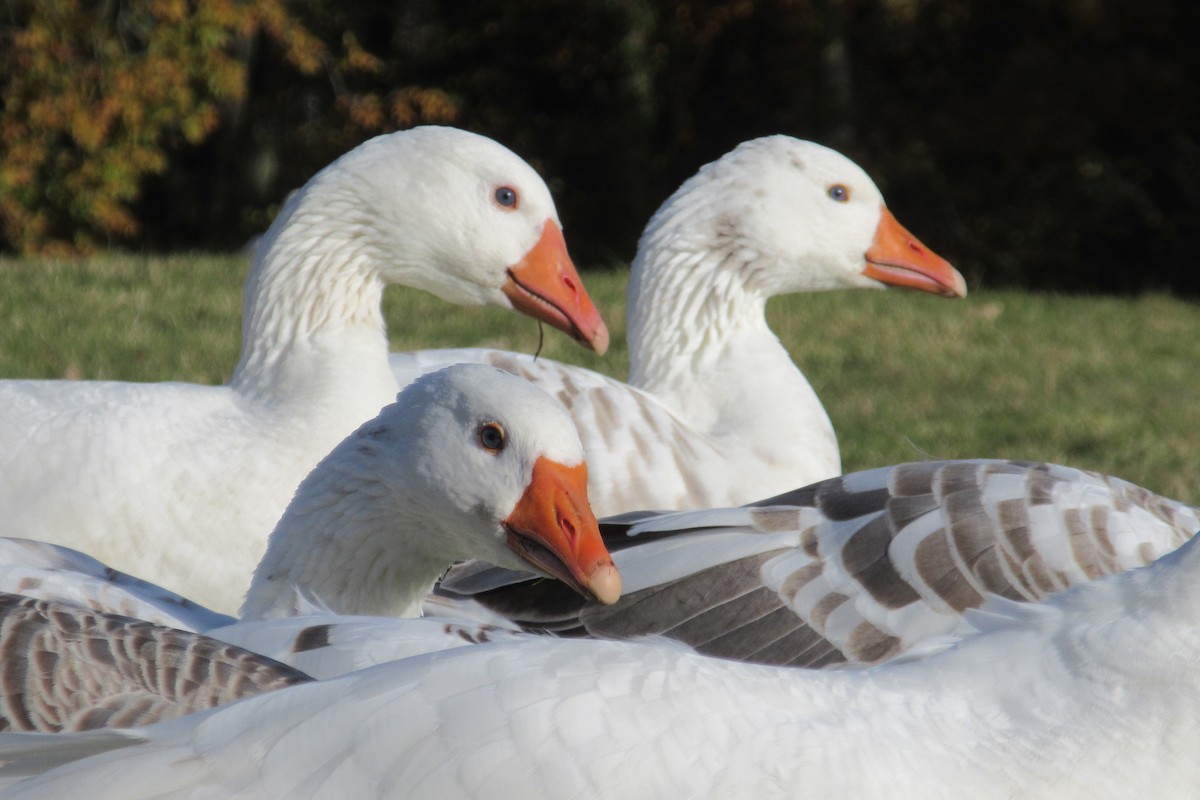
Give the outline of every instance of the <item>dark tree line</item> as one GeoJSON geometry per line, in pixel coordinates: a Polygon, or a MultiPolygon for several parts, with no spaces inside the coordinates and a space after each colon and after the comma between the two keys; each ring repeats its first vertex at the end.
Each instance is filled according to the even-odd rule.
{"type": "MultiPolygon", "coordinates": [[[[1164,288],[1200,293],[1191,259],[1200,245],[1200,4],[1187,0],[1005,0],[505,0],[399,0],[385,5],[296,0],[285,8],[309,40],[268,28],[232,37],[221,45],[245,64],[244,93],[223,96],[212,133],[200,138],[169,129],[162,138],[165,168],[147,173],[129,206],[138,230],[113,242],[152,249],[235,247],[266,224],[281,198],[339,153],[374,133],[428,122],[458,125],[496,137],[527,158],[549,179],[579,262],[600,265],[631,257],[639,231],[657,205],[694,170],[746,138],[780,132],[833,145],[865,166],[907,225],[979,283],[1047,289],[1125,292],[1164,288]],[[304,48],[321,66],[307,65],[304,48]]],[[[20,13],[0,23],[20,27],[20,13]]],[[[0,193],[6,189],[0,148],[0,193]]]]}

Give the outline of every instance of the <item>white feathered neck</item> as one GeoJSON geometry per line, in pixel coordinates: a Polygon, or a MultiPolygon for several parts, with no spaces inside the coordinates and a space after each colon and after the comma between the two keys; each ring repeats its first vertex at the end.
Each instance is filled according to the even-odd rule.
{"type": "Polygon", "coordinates": [[[535,462],[543,456],[567,466],[582,463],[584,453],[574,426],[561,406],[526,381],[482,365],[457,365],[414,381],[374,420],[366,423],[331,452],[301,484],[272,535],[248,591],[241,615],[246,619],[291,616],[316,608],[340,614],[419,616],[421,601],[453,561],[477,558],[514,569],[531,569],[505,546],[503,525],[530,482],[535,462]],[[479,446],[478,429],[486,422],[500,423],[506,434],[506,447],[497,454],[479,446]]]}
{"type": "Polygon", "coordinates": [[[425,127],[372,138],[326,167],[291,197],[259,244],[245,288],[242,353],[230,385],[242,393],[275,399],[305,389],[368,381],[394,389],[394,381],[385,383],[387,339],[380,305],[384,286],[393,282],[424,290],[456,304],[510,306],[500,289],[506,277],[505,268],[519,261],[538,239],[546,220],[559,221],[551,196],[540,177],[518,156],[490,139],[452,128],[425,127]],[[520,211],[499,213],[488,201],[492,185],[512,185],[520,194],[520,211]]]}
{"type": "Polygon", "coordinates": [[[375,260],[380,254],[367,244],[367,236],[373,227],[341,171],[328,169],[290,199],[258,246],[256,257],[245,285],[242,352],[230,384],[242,393],[277,394],[280,386],[292,386],[301,376],[288,375],[305,369],[305,357],[325,343],[332,349],[340,337],[356,340],[345,352],[364,356],[356,359],[357,372],[387,357],[386,329],[380,306],[385,285],[375,260]]]}
{"type": "Polygon", "coordinates": [[[761,429],[767,438],[803,434],[810,441],[814,427],[827,430],[827,460],[831,475],[841,471],[832,426],[817,396],[766,323],[765,306],[771,296],[787,292],[880,286],[861,274],[883,203],[878,191],[860,167],[829,148],[781,135],[746,142],[684,183],[651,219],[640,241],[629,284],[629,318],[630,384],[650,392],[699,428],[761,429]],[[851,202],[835,203],[826,192],[836,182],[851,188],[851,202]],[[752,408],[754,420],[742,418],[752,408]],[[763,398],[778,398],[774,407],[763,398]]]}

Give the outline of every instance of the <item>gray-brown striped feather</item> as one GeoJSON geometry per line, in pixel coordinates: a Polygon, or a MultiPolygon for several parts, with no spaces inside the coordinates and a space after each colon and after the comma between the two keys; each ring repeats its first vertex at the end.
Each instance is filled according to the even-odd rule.
{"type": "Polygon", "coordinates": [[[604,376],[545,361],[531,363],[527,356],[499,351],[480,351],[483,362],[528,380],[557,398],[571,413],[589,457],[589,490],[594,505],[606,497],[614,508],[641,509],[662,507],[665,498],[674,498],[676,507],[702,507],[716,489],[705,484],[697,473],[697,465],[724,464],[729,460],[711,438],[680,422],[652,396],[604,376]]]}
{"type": "Polygon", "coordinates": [[[141,726],[311,680],[297,670],[249,651],[202,636],[68,604],[0,593],[0,730],[54,732],[141,726]]]}
{"type": "MultiPolygon", "coordinates": [[[[445,592],[474,598],[522,625],[563,634],[620,637],[659,634],[682,640],[704,653],[771,664],[820,665],[842,661],[874,662],[902,653],[920,642],[954,630],[965,610],[978,606],[989,593],[1027,602],[1095,577],[1143,565],[1180,545],[1200,528],[1199,511],[1116,478],[1055,465],[994,460],[909,463],[831,479],[736,510],[663,515],[635,514],[601,524],[618,563],[672,539],[691,536],[695,548],[711,547],[707,530],[739,530],[746,540],[794,531],[795,546],[740,556],[728,544],[730,556],[676,580],[636,589],[611,608],[587,604],[551,581],[538,581],[536,587],[496,568],[465,567],[462,582],[451,571],[445,592]]],[[[684,558],[677,549],[663,558],[684,558]]]]}

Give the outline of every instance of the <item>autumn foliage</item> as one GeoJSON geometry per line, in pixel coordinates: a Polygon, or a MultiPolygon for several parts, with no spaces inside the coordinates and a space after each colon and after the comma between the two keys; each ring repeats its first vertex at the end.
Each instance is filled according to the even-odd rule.
{"type": "Polygon", "coordinates": [[[139,221],[128,206],[138,195],[144,177],[168,169],[168,150],[174,139],[196,144],[215,131],[223,110],[243,101],[247,90],[247,47],[257,34],[267,36],[281,47],[290,66],[301,73],[315,73],[330,57],[327,48],[288,13],[282,0],[126,0],[122,2],[89,2],[85,0],[16,0],[8,4],[13,17],[0,52],[0,92],[0,233],[11,246],[23,252],[60,253],[89,250],[114,238],[132,237],[139,232],[139,221]]]}
{"type": "Polygon", "coordinates": [[[659,203],[698,167],[748,138],[782,132],[834,146],[867,168],[904,222],[978,284],[1127,292],[1164,287],[1200,295],[1200,272],[1191,267],[1200,238],[1200,95],[1193,87],[1200,70],[1200,4],[1190,0],[1005,0],[479,0],[350,3],[333,0],[6,0],[0,23],[0,251],[70,253],[112,244],[157,250],[236,248],[265,228],[283,198],[327,162],[374,134],[421,124],[453,124],[497,138],[532,163],[551,186],[576,259],[588,265],[630,259],[640,230],[659,203]]]}

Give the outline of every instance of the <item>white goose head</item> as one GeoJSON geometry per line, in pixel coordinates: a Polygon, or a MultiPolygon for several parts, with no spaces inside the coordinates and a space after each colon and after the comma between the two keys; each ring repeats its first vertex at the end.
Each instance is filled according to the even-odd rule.
{"type": "Polygon", "coordinates": [[[531,384],[493,368],[480,365],[457,365],[423,377],[404,389],[394,403],[336,447],[300,486],[272,536],[246,598],[244,618],[287,616],[299,612],[306,600],[338,613],[416,615],[422,597],[454,560],[476,558],[513,569],[531,570],[566,582],[586,597],[612,604],[620,595],[620,578],[604,546],[586,495],[587,471],[578,434],[564,408],[531,384]]]}
{"type": "Polygon", "coordinates": [[[656,212],[641,237],[630,275],[628,313],[629,381],[704,426],[738,409],[708,399],[711,395],[727,401],[730,368],[768,374],[783,370],[806,396],[807,411],[790,415],[790,420],[815,419],[833,434],[823,408],[766,323],[766,300],[783,293],[895,285],[948,296],[965,296],[963,276],[904,229],[887,210],[877,188],[861,168],[837,152],[817,144],[779,135],[745,142],[686,181],[656,212]]]}
{"type": "MultiPolygon", "coordinates": [[[[876,186],[861,168],[831,148],[781,135],[746,141],[687,180],[662,206],[647,227],[639,247],[639,261],[647,261],[658,249],[704,253],[708,270],[734,274],[727,280],[740,282],[750,292],[762,298],[789,292],[895,285],[948,296],[965,296],[963,276],[909,233],[890,215],[876,186]]],[[[654,269],[648,262],[641,269],[654,269]]]]}
{"type": "Polygon", "coordinates": [[[260,246],[256,273],[247,284],[248,324],[253,325],[255,298],[262,293],[265,306],[289,304],[315,307],[298,311],[300,332],[368,317],[373,325],[379,320],[378,299],[383,283],[397,283],[423,289],[451,302],[467,305],[487,304],[519,310],[560,329],[600,353],[607,348],[609,334],[568,255],[553,200],[544,182],[526,162],[492,139],[452,128],[422,127],[372,138],[327,166],[294,195],[276,219],[260,246]]]}

